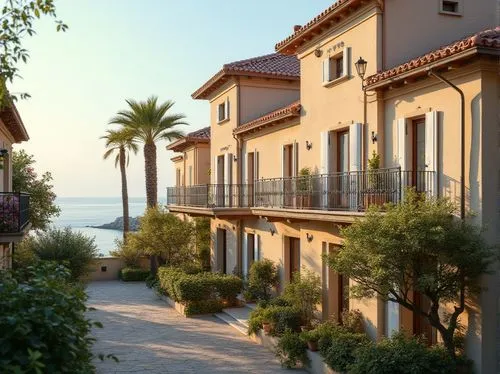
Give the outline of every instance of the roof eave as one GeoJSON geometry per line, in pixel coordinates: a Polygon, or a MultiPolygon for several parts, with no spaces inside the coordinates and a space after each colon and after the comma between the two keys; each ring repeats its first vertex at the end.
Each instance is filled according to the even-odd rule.
{"type": "Polygon", "coordinates": [[[220,82],[224,78],[229,78],[235,76],[244,76],[262,78],[267,79],[271,79],[292,81],[296,81],[300,80],[300,74],[299,76],[280,74],[262,73],[228,69],[229,70],[222,70],[208,81],[199,89],[192,94],[192,99],[208,99],[210,95],[216,90],[222,86],[226,82],[220,82]]]}
{"type": "Polygon", "coordinates": [[[166,146],[166,149],[169,150],[176,152],[180,152],[184,150],[188,147],[201,143],[209,143],[210,139],[206,138],[190,137],[185,137],[171,144],[166,146]]]}
{"type": "Polygon", "coordinates": [[[296,33],[280,42],[275,45],[275,51],[287,55],[295,55],[300,45],[311,40],[319,34],[313,31],[319,29],[321,30],[325,29],[325,23],[330,23],[326,28],[327,29],[331,27],[332,18],[338,17],[343,11],[350,11],[354,3],[360,2],[362,3],[369,2],[372,0],[354,0],[350,1],[347,1],[331,11],[331,13],[327,14],[325,18],[310,26],[305,29],[301,29],[296,33]],[[306,35],[313,33],[313,38],[306,35]]]}
{"type": "Polygon", "coordinates": [[[383,89],[390,85],[416,75],[421,75],[428,72],[430,69],[439,68],[452,62],[473,56],[479,53],[484,54],[500,55],[500,51],[492,48],[474,47],[456,54],[422,66],[400,74],[380,80],[372,84],[366,85],[366,90],[373,91],[383,89]]]}
{"type": "Polygon", "coordinates": [[[252,132],[258,131],[262,128],[266,128],[289,119],[296,118],[300,117],[300,105],[298,109],[291,112],[288,112],[273,118],[260,122],[258,122],[244,129],[244,125],[239,128],[235,128],[233,131],[233,134],[241,136],[245,135],[252,132]]]}

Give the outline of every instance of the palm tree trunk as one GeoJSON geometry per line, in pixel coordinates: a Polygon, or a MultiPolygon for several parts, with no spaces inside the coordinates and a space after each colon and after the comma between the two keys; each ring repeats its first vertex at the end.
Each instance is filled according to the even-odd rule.
{"type": "Polygon", "coordinates": [[[123,236],[124,244],[126,241],[126,237],[129,230],[129,214],[128,195],[128,191],[126,173],[126,155],[125,148],[122,146],[119,151],[119,158],[121,177],[122,194],[123,216],[123,236]]]}
{"type": "Polygon", "coordinates": [[[145,169],[146,188],[147,204],[148,207],[153,207],[157,205],[157,163],[156,146],[154,142],[150,143],[145,143],[144,147],[145,169]]]}
{"type": "MultiPolygon", "coordinates": [[[[147,207],[150,208],[157,206],[157,175],[156,146],[154,142],[150,143],[145,143],[144,148],[145,170],[146,187],[147,207]]],[[[158,268],[158,261],[156,255],[150,255],[150,269],[152,274],[156,275],[158,268]]]]}

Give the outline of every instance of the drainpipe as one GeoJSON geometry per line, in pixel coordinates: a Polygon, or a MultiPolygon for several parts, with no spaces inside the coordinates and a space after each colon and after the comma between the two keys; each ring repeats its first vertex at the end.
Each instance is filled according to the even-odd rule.
{"type": "Polygon", "coordinates": [[[460,147],[461,151],[461,164],[460,187],[460,216],[461,220],[465,220],[465,182],[464,184],[465,176],[465,95],[461,89],[438,73],[434,72],[430,67],[428,70],[428,75],[433,76],[450,87],[452,88],[460,94],[461,104],[461,143],[460,147]]]}

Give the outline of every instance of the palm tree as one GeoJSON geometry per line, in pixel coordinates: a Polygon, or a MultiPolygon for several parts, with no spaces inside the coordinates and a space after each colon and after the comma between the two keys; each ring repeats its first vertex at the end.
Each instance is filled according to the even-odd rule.
{"type": "Polygon", "coordinates": [[[130,108],[127,110],[119,111],[116,116],[111,119],[109,123],[121,125],[124,129],[128,129],[132,133],[135,140],[144,144],[145,173],[146,185],[147,207],[153,207],[157,205],[157,161],[156,142],[160,140],[166,140],[171,141],[179,138],[183,136],[182,132],[173,128],[179,125],[188,125],[182,120],[186,117],[182,114],[167,114],[174,104],[173,100],[162,103],[158,103],[158,97],[152,96],[145,101],[138,102],[131,99],[125,100],[130,108]]]}
{"type": "Polygon", "coordinates": [[[128,166],[129,160],[129,153],[132,152],[137,155],[138,150],[138,146],[134,139],[133,135],[128,129],[122,129],[120,130],[107,130],[107,134],[100,138],[106,140],[105,145],[107,149],[103,156],[104,159],[108,159],[112,154],[116,153],[115,162],[115,167],[120,166],[122,190],[123,218],[123,236],[125,242],[126,240],[126,236],[129,231],[129,217],[128,196],[128,192],[126,172],[126,166],[128,166]]]}

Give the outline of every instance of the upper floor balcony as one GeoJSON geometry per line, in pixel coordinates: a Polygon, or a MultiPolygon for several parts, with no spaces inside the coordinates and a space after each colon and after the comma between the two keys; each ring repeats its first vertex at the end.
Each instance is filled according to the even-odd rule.
{"type": "Polygon", "coordinates": [[[167,204],[171,211],[190,213],[200,212],[200,208],[211,212],[215,215],[222,210],[245,210],[245,213],[265,217],[271,220],[279,220],[283,219],[294,220],[308,219],[317,220],[327,220],[339,222],[351,222],[356,215],[362,215],[370,205],[380,205],[401,202],[406,187],[414,187],[417,191],[430,195],[434,194],[437,188],[435,184],[435,173],[427,171],[403,171],[399,168],[373,170],[279,178],[259,179],[252,184],[240,185],[207,185],[184,187],[171,187],[167,189],[167,204]]]}
{"type": "Polygon", "coordinates": [[[25,233],[29,228],[30,224],[29,218],[30,206],[30,195],[26,193],[10,192],[0,192],[0,243],[18,242],[22,239],[25,233]]]}

